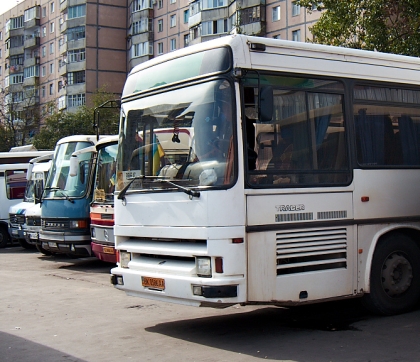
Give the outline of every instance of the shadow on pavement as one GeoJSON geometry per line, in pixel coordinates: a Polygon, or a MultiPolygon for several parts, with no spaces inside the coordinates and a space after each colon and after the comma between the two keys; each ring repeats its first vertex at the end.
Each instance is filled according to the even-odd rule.
{"type": "Polygon", "coordinates": [[[38,344],[11,334],[0,332],[0,361],[23,362],[32,362],[36,361],[49,362],[86,362],[83,360],[40,344],[38,344]]]}
{"type": "Polygon", "coordinates": [[[379,317],[370,315],[362,308],[357,300],[326,303],[312,306],[289,309],[269,307],[242,313],[185,320],[167,323],[163,323],[145,329],[149,332],[157,333],[190,342],[208,346],[258,358],[282,361],[316,362],[335,361],[401,361],[418,361],[420,349],[416,336],[420,334],[420,311],[415,311],[409,314],[391,317],[379,317]],[[389,350],[394,350],[395,355],[389,356],[389,350]]]}

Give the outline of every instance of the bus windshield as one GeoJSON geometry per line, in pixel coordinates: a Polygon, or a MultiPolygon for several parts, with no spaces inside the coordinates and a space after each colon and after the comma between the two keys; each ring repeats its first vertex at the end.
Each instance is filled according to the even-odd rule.
{"type": "Polygon", "coordinates": [[[117,190],[121,190],[131,182],[129,190],[148,190],[177,189],[172,183],[176,183],[184,187],[229,187],[235,180],[235,171],[234,138],[232,125],[234,117],[232,87],[226,79],[220,79],[173,90],[128,102],[123,107],[125,118],[121,129],[117,167],[117,190]]]}
{"type": "Polygon", "coordinates": [[[113,203],[113,195],[115,187],[116,173],[116,161],[118,146],[117,144],[113,144],[105,147],[99,150],[97,162],[98,162],[97,169],[94,192],[94,202],[102,202],[113,203]]]}
{"type": "Polygon", "coordinates": [[[89,183],[89,177],[91,166],[91,153],[88,153],[80,155],[79,172],[77,176],[73,177],[69,176],[70,157],[72,153],[81,149],[91,146],[91,143],[84,141],[79,142],[74,142],[64,143],[59,145],[54,158],[51,170],[45,189],[44,198],[66,198],[83,197],[87,190],[89,183]]]}

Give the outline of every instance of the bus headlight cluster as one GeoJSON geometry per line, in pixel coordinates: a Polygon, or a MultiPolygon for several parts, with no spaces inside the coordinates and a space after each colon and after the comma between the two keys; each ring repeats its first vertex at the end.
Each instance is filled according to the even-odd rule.
{"type": "Polygon", "coordinates": [[[211,258],[209,257],[196,257],[196,272],[198,276],[203,277],[211,277],[212,275],[211,262],[211,258]]]}
{"type": "Polygon", "coordinates": [[[120,267],[123,268],[128,268],[128,264],[131,260],[131,253],[124,251],[120,251],[119,253],[120,267]]]}
{"type": "Polygon", "coordinates": [[[70,226],[70,228],[78,229],[87,228],[87,221],[85,220],[71,220],[69,224],[70,226]]]}

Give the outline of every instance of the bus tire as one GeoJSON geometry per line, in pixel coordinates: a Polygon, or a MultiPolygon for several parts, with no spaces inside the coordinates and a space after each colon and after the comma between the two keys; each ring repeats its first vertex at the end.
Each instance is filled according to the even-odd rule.
{"type": "Polygon", "coordinates": [[[21,247],[25,249],[33,249],[33,245],[29,244],[26,240],[22,239],[18,239],[18,241],[21,247]]]}
{"type": "Polygon", "coordinates": [[[383,241],[379,243],[374,253],[372,263],[370,278],[370,293],[365,294],[362,300],[365,307],[372,312],[376,314],[387,315],[391,315],[403,313],[413,309],[420,299],[420,249],[414,242],[414,241],[405,235],[397,233],[385,237],[383,241]]]}
{"type": "Polygon", "coordinates": [[[43,254],[44,255],[49,256],[53,255],[51,254],[53,253],[45,249],[40,245],[37,242],[36,246],[37,250],[43,254]]]}
{"type": "Polygon", "coordinates": [[[10,239],[10,237],[7,228],[0,226],[0,248],[5,248],[8,243],[9,243],[10,239]]]}

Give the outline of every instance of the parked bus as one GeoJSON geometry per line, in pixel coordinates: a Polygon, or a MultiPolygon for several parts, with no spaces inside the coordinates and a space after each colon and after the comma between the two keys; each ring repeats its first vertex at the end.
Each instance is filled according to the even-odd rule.
{"type": "Polygon", "coordinates": [[[9,152],[0,152],[0,229],[0,248],[5,247],[11,240],[8,230],[9,218],[9,208],[14,205],[21,202],[24,198],[26,183],[26,176],[29,165],[29,161],[35,157],[41,156],[47,154],[52,151],[45,151],[27,150],[28,146],[24,148],[14,148],[9,152]]]}
{"type": "Polygon", "coordinates": [[[35,158],[29,161],[29,165],[26,176],[27,181],[23,201],[9,208],[9,234],[12,239],[16,239],[23,248],[28,248],[35,247],[36,243],[31,241],[30,236],[39,235],[31,229],[34,227],[40,227],[40,208],[39,201],[35,196],[37,188],[42,190],[50,167],[50,163],[53,153],[35,158]],[[28,228],[31,231],[28,235],[28,228]]]}
{"type": "Polygon", "coordinates": [[[420,125],[420,59],[403,56],[233,34],[158,57],[135,67],[128,76],[123,92],[118,156],[114,233],[119,257],[117,267],[111,270],[111,283],[130,295],[197,306],[226,307],[237,303],[292,306],[344,298],[362,297],[366,306],[380,314],[396,314],[412,309],[420,300],[420,125]],[[173,143],[179,142],[178,131],[182,127],[192,129],[188,158],[166,166],[156,135],[160,128],[173,128],[173,143]],[[169,167],[174,171],[165,175],[160,171],[169,167]],[[143,133],[142,141],[137,140],[138,131],[143,133]]]}
{"type": "Polygon", "coordinates": [[[90,206],[91,232],[91,246],[92,254],[102,261],[116,263],[116,255],[114,245],[114,234],[113,230],[114,222],[114,193],[116,177],[116,161],[118,145],[118,136],[112,136],[100,139],[94,147],[89,147],[76,152],[72,156],[70,164],[70,176],[77,177],[79,166],[79,156],[86,153],[92,153],[96,154],[96,162],[94,176],[93,199],[90,206]]]}
{"type": "Polygon", "coordinates": [[[67,254],[75,256],[91,256],[90,219],[90,204],[92,200],[94,164],[92,153],[80,154],[78,176],[74,177],[69,176],[70,160],[71,156],[74,152],[96,144],[98,138],[94,135],[76,135],[63,138],[57,142],[51,167],[42,196],[41,211],[41,227],[38,244],[40,250],[55,254],[67,254]]]}

